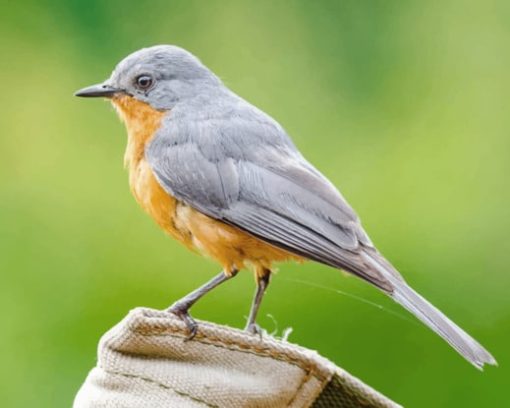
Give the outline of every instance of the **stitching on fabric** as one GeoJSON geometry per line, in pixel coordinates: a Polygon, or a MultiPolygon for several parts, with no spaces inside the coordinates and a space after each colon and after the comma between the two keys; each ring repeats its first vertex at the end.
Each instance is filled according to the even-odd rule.
{"type": "Polygon", "coordinates": [[[314,390],[313,396],[310,399],[310,405],[311,407],[318,398],[319,398],[326,388],[331,382],[335,377],[335,373],[332,374],[332,375],[328,377],[323,381],[321,383],[319,388],[314,390]]]}
{"type": "MultiPolygon", "coordinates": [[[[328,378],[317,371],[314,365],[304,363],[298,359],[290,357],[284,353],[272,351],[269,347],[260,347],[237,343],[233,341],[228,341],[216,336],[210,335],[197,338],[200,334],[196,334],[198,335],[192,340],[203,344],[226,349],[251,354],[262,357],[271,357],[281,361],[287,362],[312,374],[322,383],[328,380],[328,378]],[[207,341],[208,340],[219,342],[220,344],[207,341]]],[[[154,333],[154,328],[150,331],[146,331],[142,329],[137,329],[136,333],[146,336],[165,336],[177,338],[184,338],[176,334],[179,332],[167,333],[154,333]]]]}
{"type": "Polygon", "coordinates": [[[312,376],[312,371],[307,371],[304,376],[296,390],[296,391],[289,401],[286,406],[290,407],[292,403],[296,400],[299,395],[307,382],[309,381],[312,376]]]}
{"type": "Polygon", "coordinates": [[[122,376],[122,377],[139,379],[156,385],[167,390],[169,390],[181,396],[202,404],[210,408],[221,408],[217,405],[214,405],[206,401],[181,391],[175,389],[150,378],[144,377],[137,375],[114,371],[104,369],[102,370],[109,374],[114,375],[122,376]]]}

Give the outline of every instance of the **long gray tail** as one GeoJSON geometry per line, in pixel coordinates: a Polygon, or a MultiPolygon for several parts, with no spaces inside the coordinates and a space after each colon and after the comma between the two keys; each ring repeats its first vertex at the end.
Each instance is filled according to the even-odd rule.
{"type": "Polygon", "coordinates": [[[484,364],[497,365],[497,362],[491,354],[473,338],[453,322],[440,311],[419,294],[411,288],[383,257],[376,257],[367,254],[366,258],[381,274],[387,278],[394,288],[388,295],[405,308],[445,340],[467,360],[476,367],[482,371],[484,364]]]}

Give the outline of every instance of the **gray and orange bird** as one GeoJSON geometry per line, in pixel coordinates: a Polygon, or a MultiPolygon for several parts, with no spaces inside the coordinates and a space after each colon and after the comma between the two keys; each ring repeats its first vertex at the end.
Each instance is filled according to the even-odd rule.
{"type": "Polygon", "coordinates": [[[168,310],[185,321],[192,338],[197,330],[197,324],[189,314],[190,307],[206,293],[234,276],[244,267],[252,268],[255,274],[257,286],[246,328],[253,333],[260,333],[255,320],[260,303],[269,283],[273,263],[290,260],[313,260],[351,273],[374,285],[409,311],[443,338],[467,360],[480,369],[486,364],[496,364],[495,360],[487,350],[410,287],[399,273],[376,249],[364,230],[357,215],[338,191],[297,149],[285,131],[275,120],[228,89],[219,78],[190,53],[176,46],[161,45],[137,51],[122,60],[105,82],[77,91],[76,96],[109,98],[126,126],[128,135],[125,164],[129,172],[130,188],[138,203],[165,231],[191,249],[212,258],[221,264],[223,271],[207,283],[173,304],[168,310]]]}

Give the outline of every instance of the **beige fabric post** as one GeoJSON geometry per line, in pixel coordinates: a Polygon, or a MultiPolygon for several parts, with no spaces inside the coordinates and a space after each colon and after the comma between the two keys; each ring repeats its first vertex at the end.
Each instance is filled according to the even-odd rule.
{"type": "Polygon", "coordinates": [[[262,338],[234,329],[200,321],[198,335],[191,341],[186,341],[186,332],[182,322],[169,313],[145,308],[137,308],[130,312],[127,317],[104,335],[99,344],[97,367],[93,368],[75,398],[74,408],[104,408],[215,407],[337,407],[398,407],[394,403],[368,387],[313,351],[266,336],[262,338]]]}

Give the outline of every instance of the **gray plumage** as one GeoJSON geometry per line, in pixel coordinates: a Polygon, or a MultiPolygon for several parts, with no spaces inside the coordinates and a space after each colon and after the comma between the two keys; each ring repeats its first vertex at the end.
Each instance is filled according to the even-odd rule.
{"type": "Polygon", "coordinates": [[[146,157],[161,186],[171,195],[209,216],[239,228],[267,242],[309,259],[349,271],[376,286],[403,306],[443,338],[476,367],[482,368],[485,363],[496,364],[494,358],[477,342],[407,285],[401,276],[375,248],[362,227],[356,214],[335,187],[300,154],[284,130],[276,121],[226,88],[217,77],[189,52],[174,46],[158,46],[141,50],[129,56],[118,65],[107,85],[121,89],[159,110],[169,111],[146,151],[146,157]],[[139,90],[133,83],[133,79],[142,74],[149,74],[155,82],[148,90],[139,90]]]}

